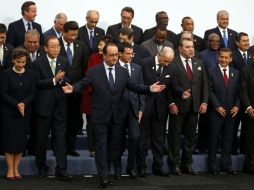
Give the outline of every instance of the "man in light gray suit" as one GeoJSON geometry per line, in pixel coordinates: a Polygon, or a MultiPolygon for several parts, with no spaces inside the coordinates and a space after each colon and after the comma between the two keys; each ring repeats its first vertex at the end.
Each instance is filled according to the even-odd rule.
{"type": "Polygon", "coordinates": [[[149,52],[150,56],[154,56],[157,55],[157,54],[162,47],[172,47],[170,48],[174,49],[174,44],[166,40],[167,34],[167,28],[163,25],[159,25],[157,26],[156,27],[156,31],[155,29],[154,37],[148,40],[143,42],[140,46],[144,48],[149,52]]]}

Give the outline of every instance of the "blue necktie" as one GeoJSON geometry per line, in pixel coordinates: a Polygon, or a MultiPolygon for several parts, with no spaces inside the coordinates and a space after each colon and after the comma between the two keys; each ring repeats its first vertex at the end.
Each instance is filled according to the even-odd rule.
{"type": "Polygon", "coordinates": [[[224,29],[223,34],[223,40],[226,48],[227,48],[228,40],[226,35],[226,31],[224,29]]]}
{"type": "Polygon", "coordinates": [[[90,31],[90,40],[89,38],[90,44],[90,48],[93,48],[93,42],[94,40],[93,31],[90,31]]]}
{"type": "Polygon", "coordinates": [[[247,53],[243,53],[243,57],[245,64],[246,66],[248,62],[246,54],[247,53]]]}
{"type": "Polygon", "coordinates": [[[108,68],[109,70],[109,82],[111,90],[113,90],[114,86],[114,80],[113,76],[112,71],[113,68],[108,68]]]}
{"type": "Polygon", "coordinates": [[[73,58],[71,49],[70,48],[70,43],[67,43],[67,51],[66,51],[68,59],[70,66],[72,65],[72,58],[73,58]]]}

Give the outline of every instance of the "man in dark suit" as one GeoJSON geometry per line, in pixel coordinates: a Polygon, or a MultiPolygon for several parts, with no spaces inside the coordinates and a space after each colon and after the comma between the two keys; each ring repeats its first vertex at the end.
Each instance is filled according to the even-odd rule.
{"type": "MultiPolygon", "coordinates": [[[[59,55],[65,57],[69,60],[70,67],[69,72],[69,77],[71,84],[72,84],[82,79],[84,75],[84,70],[85,70],[88,58],[87,55],[88,50],[84,43],[76,39],[78,34],[79,27],[77,22],[73,21],[69,21],[64,24],[63,30],[63,36],[59,40],[60,45],[61,49],[59,55]]],[[[67,121],[66,138],[67,154],[74,156],[79,156],[79,153],[75,149],[75,144],[77,135],[80,130],[82,130],[83,124],[82,114],[80,111],[81,94],[72,94],[67,97],[67,104],[68,114],[67,121]]]]}
{"type": "Polygon", "coordinates": [[[103,49],[104,62],[101,64],[89,70],[86,77],[72,86],[68,84],[63,89],[65,93],[79,92],[91,84],[93,88],[93,99],[91,120],[94,124],[96,139],[96,153],[95,160],[98,174],[101,186],[104,187],[112,183],[107,179],[109,172],[109,168],[108,161],[112,161],[112,151],[116,151],[115,149],[118,145],[114,143],[115,137],[120,134],[115,134],[121,122],[122,118],[120,108],[121,110],[120,102],[122,101],[122,97],[126,87],[137,92],[147,93],[152,92],[158,92],[164,89],[165,86],[156,84],[149,86],[151,87],[133,83],[130,79],[128,72],[121,66],[116,64],[118,60],[118,49],[116,45],[108,42],[103,49]]]}
{"type": "Polygon", "coordinates": [[[222,10],[217,13],[217,21],[218,25],[216,28],[210,29],[205,31],[204,38],[204,45],[206,49],[208,45],[208,38],[209,34],[214,33],[218,34],[220,37],[220,48],[230,48],[232,51],[236,49],[237,47],[235,43],[236,35],[237,37],[237,32],[233,30],[228,28],[229,22],[229,14],[226,10],[222,10]]]}
{"type": "Polygon", "coordinates": [[[219,173],[217,166],[217,160],[216,156],[218,140],[220,135],[222,140],[221,143],[221,172],[232,174],[236,174],[236,172],[232,170],[232,165],[231,154],[233,137],[234,129],[234,123],[235,119],[240,107],[239,92],[239,72],[235,69],[228,66],[232,60],[232,51],[228,48],[222,48],[219,52],[219,65],[216,66],[209,70],[209,95],[208,120],[208,127],[209,131],[208,140],[208,167],[211,173],[215,175],[219,173]]]}
{"type": "Polygon", "coordinates": [[[135,25],[132,24],[132,21],[134,17],[134,10],[130,7],[124,7],[121,12],[121,23],[116,24],[109,26],[106,33],[109,34],[110,34],[115,38],[115,42],[118,42],[118,38],[120,29],[123,27],[128,27],[133,29],[134,35],[134,42],[140,45],[143,40],[143,30],[139,27],[135,25]]]}
{"type": "Polygon", "coordinates": [[[138,147],[137,160],[138,175],[141,177],[146,177],[146,157],[148,149],[151,143],[151,146],[153,157],[152,173],[155,175],[165,176],[167,174],[162,170],[163,160],[163,149],[167,116],[168,114],[168,102],[171,88],[175,88],[182,95],[182,88],[178,88],[175,78],[174,71],[170,65],[174,57],[174,53],[172,48],[168,47],[163,47],[156,56],[150,57],[143,60],[141,64],[143,70],[144,84],[148,85],[152,84],[157,81],[160,81],[161,84],[167,85],[166,89],[162,92],[152,95],[145,95],[145,110],[141,120],[140,129],[140,135],[138,147]]]}
{"type": "MultiPolygon", "coordinates": [[[[241,32],[237,34],[236,40],[236,44],[238,48],[237,49],[233,51],[233,59],[231,63],[231,66],[236,69],[240,72],[246,66],[251,63],[251,58],[253,53],[250,50],[250,46],[249,37],[247,33],[241,32]]],[[[234,129],[235,127],[233,141],[232,154],[236,155],[240,153],[244,153],[245,129],[245,120],[246,116],[245,112],[246,111],[241,108],[235,120],[235,124],[234,129]],[[238,142],[238,133],[240,125],[240,121],[241,123],[241,129],[240,138],[238,142]],[[239,147],[240,152],[238,150],[239,147]]]]}
{"type": "Polygon", "coordinates": [[[254,63],[252,59],[252,62],[245,67],[241,70],[241,82],[240,97],[242,109],[244,110],[245,115],[246,119],[245,128],[245,133],[246,135],[244,144],[245,146],[245,156],[244,167],[244,171],[250,173],[250,174],[254,174],[254,149],[253,151],[254,143],[254,127],[253,129],[254,123],[254,81],[253,77],[254,69],[254,63]]]}
{"type": "MultiPolygon", "coordinates": [[[[115,172],[115,178],[119,179],[121,175],[121,171],[122,169],[121,164],[122,146],[124,146],[124,139],[126,135],[126,128],[128,131],[128,159],[126,169],[126,173],[130,175],[133,179],[137,177],[136,170],[136,161],[137,149],[139,134],[139,124],[143,114],[145,107],[145,103],[144,96],[138,94],[130,90],[126,89],[124,93],[123,97],[121,101],[121,109],[120,109],[122,117],[122,124],[118,127],[119,131],[117,133],[122,135],[115,136],[115,138],[118,138],[116,143],[119,147],[115,149],[114,154],[113,161],[115,172]]],[[[143,77],[142,68],[138,65],[132,62],[133,49],[131,44],[127,42],[123,42],[118,45],[119,51],[119,64],[128,71],[132,82],[139,84],[144,84],[143,77]]]]}
{"type": "Polygon", "coordinates": [[[166,40],[167,32],[167,30],[165,26],[163,25],[157,25],[155,31],[153,38],[150,39],[146,41],[142,42],[141,47],[147,50],[150,56],[154,56],[157,55],[157,54],[161,48],[166,46],[167,47],[172,47],[170,48],[174,49],[174,44],[166,40]]]}
{"type": "MultiPolygon", "coordinates": [[[[156,31],[156,27],[157,26],[159,25],[164,25],[167,29],[169,19],[167,13],[163,11],[159,11],[161,12],[157,12],[155,17],[156,21],[156,25],[155,27],[153,27],[149,29],[145,30],[143,37],[143,41],[149,40],[149,39],[153,38],[154,35],[156,31]]],[[[177,47],[176,35],[173,31],[169,30],[167,30],[167,33],[166,40],[174,44],[174,47],[177,48],[178,46],[177,47]]]]}
{"type": "MultiPolygon", "coordinates": [[[[194,29],[194,22],[192,18],[188,16],[187,16],[182,19],[181,28],[182,26],[182,31],[188,31],[192,33],[193,34],[194,46],[195,50],[199,52],[201,52],[204,48],[204,42],[202,38],[198,36],[193,33],[194,29]]],[[[177,36],[176,39],[176,49],[179,45],[179,43],[181,39],[181,33],[180,33],[175,36],[177,36]]]]}
{"type": "Polygon", "coordinates": [[[169,150],[168,162],[169,168],[171,173],[177,175],[181,175],[181,169],[183,173],[185,173],[194,175],[198,174],[191,168],[192,160],[192,155],[195,145],[195,136],[198,118],[198,114],[201,114],[206,112],[208,100],[208,90],[207,75],[202,61],[198,59],[194,58],[194,41],[188,38],[183,38],[180,43],[179,48],[180,55],[176,56],[173,62],[173,66],[175,67],[177,80],[180,86],[185,90],[190,90],[191,94],[190,98],[186,100],[182,100],[182,99],[174,90],[170,98],[169,103],[170,114],[169,115],[169,134],[168,132],[169,150]],[[180,148],[181,134],[185,135],[184,136],[184,140],[181,158],[180,155],[180,148]]]}
{"type": "Polygon", "coordinates": [[[43,37],[42,32],[41,25],[35,22],[34,21],[37,14],[37,8],[35,2],[31,1],[27,1],[22,4],[21,11],[23,17],[20,19],[16,21],[9,24],[8,29],[6,40],[7,43],[13,45],[13,47],[16,47],[22,45],[24,42],[25,32],[28,30],[32,29],[37,30],[40,34],[40,44],[43,45],[44,41],[43,42],[43,37]]]}
{"type": "Polygon", "coordinates": [[[47,37],[52,35],[58,37],[56,38],[60,38],[62,35],[63,27],[64,25],[67,21],[67,16],[63,13],[58,13],[55,17],[54,22],[54,26],[50,28],[50,29],[43,33],[44,39],[48,38],[47,37]]]}
{"type": "Polygon", "coordinates": [[[12,64],[10,63],[12,62],[11,58],[11,54],[13,47],[5,42],[6,38],[7,30],[6,26],[4,24],[0,23],[0,72],[5,70],[10,67],[11,67],[12,64]]]}
{"type": "Polygon", "coordinates": [[[130,28],[124,27],[120,29],[119,37],[119,41],[122,42],[127,42],[131,44],[132,44],[133,53],[132,62],[138,64],[142,61],[141,60],[147,57],[149,57],[149,54],[147,50],[143,48],[139,45],[134,42],[134,33],[132,29],[130,28]]]}
{"type": "Polygon", "coordinates": [[[98,51],[98,45],[101,37],[105,35],[105,31],[97,26],[99,19],[100,16],[98,11],[96,10],[90,10],[87,12],[86,19],[87,23],[83,26],[79,28],[78,34],[78,38],[77,39],[85,43],[86,47],[88,47],[89,53],[89,58],[93,53],[97,53],[98,51]]]}
{"type": "Polygon", "coordinates": [[[65,57],[58,56],[60,51],[60,45],[58,40],[55,36],[51,36],[46,39],[45,43],[45,47],[46,55],[39,58],[34,62],[34,69],[36,73],[37,79],[37,91],[35,99],[35,107],[34,111],[36,115],[36,147],[35,151],[36,157],[35,159],[38,170],[38,178],[46,177],[47,173],[49,169],[45,162],[46,162],[46,156],[47,146],[49,131],[51,130],[52,137],[53,141],[53,148],[56,159],[55,176],[61,180],[69,180],[69,177],[67,173],[67,167],[66,144],[65,135],[66,129],[67,111],[66,100],[65,95],[61,87],[65,82],[69,72],[69,66],[68,62],[65,57]]]}

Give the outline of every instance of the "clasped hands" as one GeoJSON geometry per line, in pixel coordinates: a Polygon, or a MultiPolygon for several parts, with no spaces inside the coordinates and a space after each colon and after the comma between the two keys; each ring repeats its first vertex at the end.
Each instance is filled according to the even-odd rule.
{"type": "Polygon", "coordinates": [[[64,76],[65,76],[65,72],[61,70],[59,70],[55,76],[55,78],[54,78],[56,83],[57,83],[62,80],[63,80],[64,76]]]}
{"type": "MultiPolygon", "coordinates": [[[[217,113],[223,117],[226,117],[227,114],[225,109],[221,106],[217,108],[216,109],[217,113]]],[[[239,110],[239,108],[235,106],[230,110],[230,112],[233,118],[234,117],[235,117],[239,110]]]]}

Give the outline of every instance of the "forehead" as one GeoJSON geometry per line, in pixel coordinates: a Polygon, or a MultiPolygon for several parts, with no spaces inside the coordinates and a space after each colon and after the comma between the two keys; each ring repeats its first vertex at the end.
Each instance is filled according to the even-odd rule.
{"type": "Polygon", "coordinates": [[[54,39],[50,39],[47,44],[48,45],[59,45],[59,43],[58,39],[52,38],[54,39]]]}
{"type": "Polygon", "coordinates": [[[34,11],[36,10],[36,5],[31,5],[28,7],[28,11],[31,11],[29,10],[34,11]]]}
{"type": "Polygon", "coordinates": [[[117,53],[118,52],[118,48],[115,46],[111,46],[111,45],[107,47],[107,53],[117,53]]]}
{"type": "Polygon", "coordinates": [[[120,14],[123,16],[128,17],[132,17],[132,13],[130,12],[124,11],[120,14]]]}
{"type": "Polygon", "coordinates": [[[194,21],[190,18],[186,18],[188,19],[184,19],[183,24],[187,24],[194,23],[194,21]]]}
{"type": "Polygon", "coordinates": [[[159,15],[158,13],[158,18],[161,18],[168,17],[167,13],[160,13],[159,15]]]}
{"type": "Polygon", "coordinates": [[[230,52],[226,52],[222,51],[219,53],[219,56],[224,57],[230,57],[231,53],[230,55],[230,52]]]}
{"type": "Polygon", "coordinates": [[[128,47],[126,48],[124,48],[124,53],[132,53],[133,51],[133,49],[128,47]]]}
{"type": "Polygon", "coordinates": [[[96,13],[95,12],[91,13],[88,17],[88,19],[95,20],[99,19],[99,15],[96,13]]]}
{"type": "Polygon", "coordinates": [[[183,46],[193,46],[193,41],[189,40],[183,40],[183,43],[182,41],[183,46]]]}

